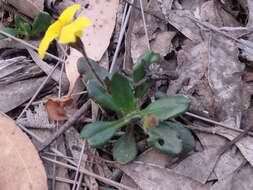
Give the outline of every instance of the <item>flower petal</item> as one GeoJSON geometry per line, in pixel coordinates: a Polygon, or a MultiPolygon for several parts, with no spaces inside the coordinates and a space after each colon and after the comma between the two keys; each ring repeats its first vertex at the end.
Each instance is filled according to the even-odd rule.
{"type": "Polygon", "coordinates": [[[81,37],[83,32],[83,29],[88,26],[92,25],[92,22],[86,17],[79,17],[79,18],[75,20],[75,21],[68,25],[63,27],[60,34],[58,42],[64,44],[76,42],[76,36],[81,37]]]}
{"type": "Polygon", "coordinates": [[[76,11],[80,9],[81,5],[80,7],[80,4],[75,4],[65,9],[59,17],[58,19],[61,23],[62,22],[63,25],[69,24],[71,22],[72,18],[76,12],[76,11]]]}
{"type": "Polygon", "coordinates": [[[51,25],[50,25],[43,38],[39,46],[38,52],[40,57],[42,58],[40,59],[43,59],[45,55],[46,50],[48,49],[49,45],[54,39],[55,38],[58,36],[59,36],[61,30],[63,26],[61,22],[60,21],[56,21],[56,22],[51,25]]]}

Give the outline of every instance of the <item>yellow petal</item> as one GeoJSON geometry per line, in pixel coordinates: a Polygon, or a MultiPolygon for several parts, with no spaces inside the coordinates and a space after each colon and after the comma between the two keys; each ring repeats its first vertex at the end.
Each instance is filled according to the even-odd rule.
{"type": "Polygon", "coordinates": [[[61,30],[63,26],[61,22],[57,21],[56,22],[51,25],[50,25],[43,38],[39,46],[38,52],[40,57],[42,58],[40,59],[43,59],[51,41],[52,41],[58,36],[59,36],[61,30]]]}
{"type": "Polygon", "coordinates": [[[92,22],[86,17],[80,17],[70,24],[63,27],[60,34],[58,43],[66,44],[76,42],[76,36],[81,37],[83,32],[83,29],[88,26],[92,25],[92,22]]]}
{"type": "Polygon", "coordinates": [[[65,9],[59,17],[58,20],[64,25],[69,24],[71,22],[72,18],[76,12],[76,11],[80,9],[81,5],[80,7],[80,4],[75,4],[65,9]]]}

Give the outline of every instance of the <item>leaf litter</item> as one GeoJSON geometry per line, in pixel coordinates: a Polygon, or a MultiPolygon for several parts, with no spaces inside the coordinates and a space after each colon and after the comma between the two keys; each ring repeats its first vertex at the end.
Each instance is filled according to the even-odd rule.
{"type": "MultiPolygon", "coordinates": [[[[249,29],[252,24],[252,2],[247,0],[248,8],[248,15],[244,5],[241,0],[234,4],[216,0],[202,1],[153,0],[155,1],[143,1],[144,9],[150,11],[165,20],[161,21],[147,13],[145,14],[150,45],[152,50],[161,54],[165,69],[172,68],[175,64],[179,78],[169,83],[163,82],[156,82],[156,87],[161,89],[169,95],[180,93],[186,95],[191,101],[190,111],[212,119],[235,128],[245,128],[244,120],[251,107],[250,100],[252,93],[252,85],[249,80],[245,81],[244,75],[246,71],[249,77],[252,73],[250,69],[252,61],[252,49],[220,34],[221,31],[250,45],[251,35],[249,29]],[[204,26],[201,22],[211,27],[216,26],[216,31],[204,26]],[[241,19],[247,20],[243,15],[248,17],[248,23],[241,21],[241,19]],[[191,18],[199,19],[198,23],[191,18]]],[[[246,136],[234,144],[237,148],[228,149],[221,157],[218,153],[221,148],[240,134],[239,132],[214,126],[215,134],[210,134],[194,131],[200,147],[170,168],[166,168],[168,163],[172,162],[172,158],[152,150],[141,153],[137,160],[132,163],[125,165],[114,164],[132,179],[127,180],[138,185],[140,189],[209,189],[213,190],[232,189],[252,189],[252,183],[249,176],[252,176],[253,157],[252,137],[246,136]],[[248,164],[244,164],[246,159],[248,164]]],[[[115,26],[120,27],[123,11],[117,12],[118,6],[126,5],[126,1],[89,1],[89,7],[86,2],[82,4],[85,8],[80,13],[90,17],[96,25],[85,32],[83,39],[88,56],[98,62],[105,53],[107,63],[111,58],[113,43],[109,40],[119,34],[113,34],[115,26]]],[[[17,108],[31,98],[35,89],[46,77],[17,81],[13,81],[9,84],[1,87],[0,96],[1,112],[16,114],[8,111],[17,108]]],[[[134,8],[133,27],[125,37],[128,36],[125,40],[127,59],[135,62],[138,57],[148,49],[141,12],[134,8]]],[[[66,64],[66,71],[63,75],[68,77],[70,85],[68,96],[69,98],[79,77],[74,63],[80,55],[74,53],[71,49],[68,58],[70,64],[66,64]]],[[[71,144],[69,148],[77,161],[79,151],[81,147],[81,139],[76,141],[69,136],[77,136],[76,131],[70,131],[66,135],[67,140],[59,139],[58,146],[62,144],[71,144]]],[[[84,114],[96,119],[105,113],[93,103],[92,111],[84,114]]],[[[33,129],[33,133],[39,133],[42,138],[47,139],[53,133],[40,129],[33,129]]],[[[68,120],[61,106],[58,113],[62,118],[53,118],[49,110],[49,117],[54,120],[68,120]]],[[[105,153],[90,151],[101,159],[108,159],[107,149],[101,149],[105,153]]],[[[203,126],[213,129],[210,125],[185,116],[195,125],[203,126]]],[[[85,179],[91,188],[97,189],[98,185],[93,178],[85,179]]],[[[97,160],[85,152],[85,160],[82,167],[86,167],[84,163],[89,160],[97,160]]],[[[36,113],[37,106],[34,104],[34,115],[39,115],[39,112],[46,112],[41,110],[36,113]]],[[[6,77],[5,70],[0,68],[0,76],[6,77]]],[[[68,178],[67,172],[63,169],[62,177],[68,178]]],[[[45,125],[54,126],[49,119],[45,125]]],[[[70,2],[63,1],[62,5],[66,7],[70,2]]],[[[56,92],[44,88],[51,95],[56,92]]],[[[89,169],[95,171],[94,165],[90,164],[89,169]]],[[[59,83],[58,76],[52,78],[59,83]]],[[[69,152],[64,148],[60,148],[62,152],[69,152]]],[[[16,66],[10,72],[20,69],[16,66]]],[[[134,6],[141,6],[137,2],[134,6]]],[[[47,70],[40,68],[48,74],[47,70]]],[[[22,8],[16,7],[21,12],[22,8]]],[[[28,12],[23,13],[29,16],[28,12]]],[[[53,111],[57,110],[54,106],[53,111]]]]}

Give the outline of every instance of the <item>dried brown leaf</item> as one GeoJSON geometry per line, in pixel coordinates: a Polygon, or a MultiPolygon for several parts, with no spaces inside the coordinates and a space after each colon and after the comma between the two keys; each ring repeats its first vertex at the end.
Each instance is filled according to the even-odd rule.
{"type": "Polygon", "coordinates": [[[37,152],[35,148],[28,137],[17,127],[13,121],[5,117],[0,116],[0,145],[1,149],[0,156],[0,189],[17,190],[15,189],[24,190],[32,189],[37,190],[47,190],[47,177],[44,168],[37,152]]]}
{"type": "Polygon", "coordinates": [[[45,105],[45,106],[50,118],[53,120],[57,121],[61,121],[68,120],[68,116],[67,116],[64,108],[66,107],[64,106],[70,106],[72,103],[73,102],[71,98],[57,98],[55,99],[48,99],[48,100],[45,105]]]}

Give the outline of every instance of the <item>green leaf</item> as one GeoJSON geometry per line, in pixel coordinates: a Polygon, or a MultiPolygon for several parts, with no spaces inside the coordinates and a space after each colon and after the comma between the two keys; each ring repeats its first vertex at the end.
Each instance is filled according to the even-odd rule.
{"type": "Polygon", "coordinates": [[[32,29],[31,34],[34,35],[39,34],[45,31],[46,31],[49,26],[51,22],[52,18],[47,12],[43,12],[43,11],[39,13],[35,18],[32,25],[32,29]]]}
{"type": "Polygon", "coordinates": [[[131,161],[136,157],[137,153],[137,147],[133,131],[133,128],[131,127],[115,144],[113,150],[113,155],[115,159],[116,160],[122,164],[125,164],[131,161]]]}
{"type": "Polygon", "coordinates": [[[143,64],[143,60],[145,62],[148,67],[151,63],[155,62],[159,63],[160,61],[160,55],[151,51],[149,51],[139,57],[136,63],[133,67],[133,79],[135,83],[141,80],[145,77],[146,73],[145,68],[143,64]]]}
{"type": "Polygon", "coordinates": [[[182,141],[179,136],[179,133],[175,130],[171,128],[167,125],[161,122],[160,122],[158,126],[158,127],[150,129],[151,130],[146,130],[146,133],[149,135],[148,142],[149,145],[154,147],[160,151],[167,154],[172,155],[176,155],[181,153],[183,147],[182,142],[182,141]]]}
{"type": "Polygon", "coordinates": [[[89,81],[87,89],[88,91],[89,97],[97,103],[103,107],[114,111],[116,112],[120,112],[120,110],[116,104],[114,102],[111,95],[106,92],[106,91],[97,80],[94,79],[89,81]]]}
{"type": "MultiPolygon", "coordinates": [[[[96,79],[94,75],[90,69],[88,65],[88,64],[84,58],[79,58],[77,62],[78,71],[83,77],[84,82],[88,83],[88,80],[95,79],[96,79]]],[[[111,76],[107,70],[103,67],[101,66],[97,63],[91,60],[90,61],[91,65],[92,65],[96,72],[103,81],[107,76],[110,80],[111,76]]]]}
{"type": "Polygon", "coordinates": [[[165,120],[169,118],[172,118],[177,117],[177,116],[182,114],[188,110],[189,106],[189,100],[184,96],[180,95],[176,95],[174,96],[170,96],[166,98],[163,98],[159,99],[152,103],[144,109],[139,112],[140,115],[143,116],[150,114],[156,116],[160,121],[165,120]]]}
{"type": "Polygon", "coordinates": [[[182,140],[183,148],[182,152],[180,153],[184,154],[187,153],[191,151],[195,148],[195,144],[196,144],[195,140],[192,134],[187,128],[182,125],[170,122],[163,122],[164,125],[166,125],[171,128],[177,131],[181,140],[182,140]]]}
{"type": "MultiPolygon", "coordinates": [[[[25,32],[23,31],[18,30],[11,28],[6,28],[8,27],[4,28],[1,28],[0,30],[5,32],[9,34],[14,36],[17,35],[25,35],[25,32]]],[[[0,34],[0,40],[3,39],[8,38],[8,37],[2,34],[0,34]]]]}
{"type": "Polygon", "coordinates": [[[103,145],[109,140],[113,137],[112,136],[116,133],[116,131],[129,122],[129,120],[118,120],[120,121],[115,121],[111,122],[107,121],[107,122],[100,121],[92,123],[85,125],[81,132],[81,137],[88,140],[88,143],[93,147],[99,147],[103,145]]]}
{"type": "Polygon", "coordinates": [[[31,33],[31,29],[30,25],[19,16],[16,15],[14,18],[14,21],[17,26],[23,31],[25,32],[25,35],[30,35],[31,33]]]}
{"type": "Polygon", "coordinates": [[[112,98],[115,104],[121,109],[123,113],[129,113],[135,110],[135,101],[131,86],[129,81],[124,75],[117,73],[115,73],[112,77],[110,84],[110,88],[112,96],[112,98]]]}
{"type": "Polygon", "coordinates": [[[144,96],[144,95],[150,87],[152,87],[154,83],[154,81],[148,81],[144,83],[139,86],[138,85],[135,89],[135,96],[138,98],[140,98],[144,96]]]}

